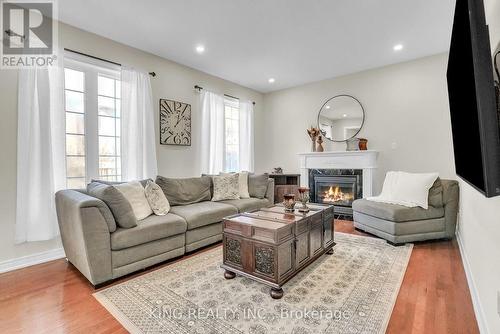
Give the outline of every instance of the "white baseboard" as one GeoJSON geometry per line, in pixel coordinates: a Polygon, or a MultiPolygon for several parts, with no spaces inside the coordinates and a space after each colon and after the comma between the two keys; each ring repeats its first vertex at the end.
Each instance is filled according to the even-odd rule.
{"type": "Polygon", "coordinates": [[[478,325],[480,333],[485,334],[489,334],[489,330],[485,321],[486,318],[482,307],[480,301],[476,284],[475,284],[471,269],[460,234],[458,229],[456,235],[458,244],[468,284],[471,295],[474,311],[478,325]]]}
{"type": "Polygon", "coordinates": [[[14,270],[46,262],[66,257],[63,248],[55,249],[30,255],[8,260],[6,261],[0,262],[0,273],[8,272],[14,270]]]}

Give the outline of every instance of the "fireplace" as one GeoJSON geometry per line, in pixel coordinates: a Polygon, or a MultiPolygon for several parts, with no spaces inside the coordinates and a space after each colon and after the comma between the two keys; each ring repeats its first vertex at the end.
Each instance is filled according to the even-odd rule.
{"type": "Polygon", "coordinates": [[[346,207],[350,207],[356,196],[356,185],[357,179],[356,177],[340,176],[333,177],[317,176],[315,179],[316,202],[320,203],[331,204],[346,207]]]}
{"type": "Polygon", "coordinates": [[[335,208],[335,213],[338,217],[352,219],[352,203],[355,199],[362,198],[362,170],[345,170],[329,169],[325,170],[313,169],[310,172],[310,178],[309,182],[312,201],[318,203],[333,204],[335,208]]]}

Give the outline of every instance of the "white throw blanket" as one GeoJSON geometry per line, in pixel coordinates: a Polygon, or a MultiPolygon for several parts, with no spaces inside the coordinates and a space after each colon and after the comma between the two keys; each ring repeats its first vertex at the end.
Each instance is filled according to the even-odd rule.
{"type": "Polygon", "coordinates": [[[409,207],[421,207],[428,210],[428,199],[429,191],[438,177],[439,173],[411,173],[396,171],[388,171],[384,182],[382,191],[379,196],[366,198],[371,201],[402,205],[409,207]]]}

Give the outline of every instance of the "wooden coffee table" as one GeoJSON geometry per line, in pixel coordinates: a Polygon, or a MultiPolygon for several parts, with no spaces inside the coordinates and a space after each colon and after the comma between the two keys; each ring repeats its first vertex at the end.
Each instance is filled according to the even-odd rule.
{"type": "Polygon", "coordinates": [[[334,210],[333,206],[318,204],[308,204],[310,211],[304,214],[297,211],[290,213],[285,211],[283,206],[278,206],[226,217],[223,223],[223,263],[221,267],[225,269],[224,275],[226,279],[232,279],[238,274],[271,286],[270,294],[272,298],[278,299],[283,296],[282,286],[300,271],[325,253],[333,254],[334,238],[334,210]]]}

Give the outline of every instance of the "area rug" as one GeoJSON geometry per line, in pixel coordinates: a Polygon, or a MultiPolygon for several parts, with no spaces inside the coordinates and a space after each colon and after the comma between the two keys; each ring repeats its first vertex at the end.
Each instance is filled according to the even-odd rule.
{"type": "Polygon", "coordinates": [[[394,247],[379,239],[336,233],[334,255],[325,254],[283,286],[284,294],[283,299],[275,300],[270,297],[268,287],[247,278],[238,276],[230,281],[223,278],[224,270],[220,268],[223,247],[212,249],[144,275],[95,293],[95,297],[130,333],[191,333],[195,334],[238,333],[267,334],[276,333],[306,334],[311,333],[385,333],[412,250],[412,244],[394,247]]]}

